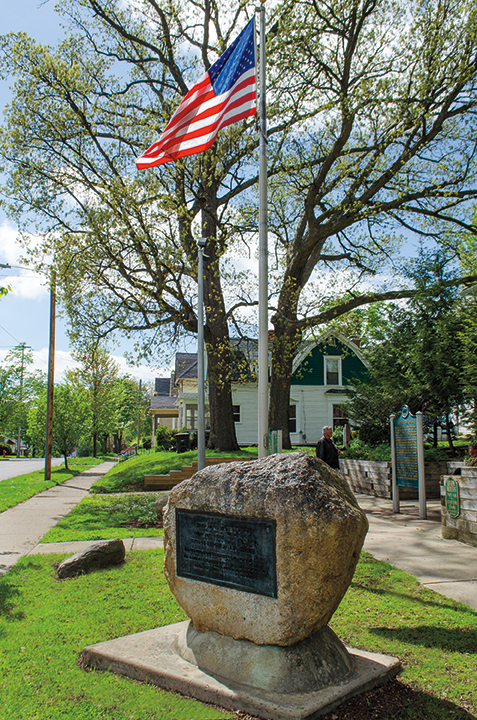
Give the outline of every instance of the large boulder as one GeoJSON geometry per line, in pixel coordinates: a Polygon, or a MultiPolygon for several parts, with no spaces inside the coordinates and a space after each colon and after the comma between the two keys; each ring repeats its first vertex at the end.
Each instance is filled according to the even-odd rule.
{"type": "Polygon", "coordinates": [[[205,468],[170,491],[164,514],[165,571],[172,592],[199,632],[212,631],[238,639],[247,639],[259,644],[288,646],[303,640],[327,625],[351,582],[368,526],[367,519],[346,483],[338,473],[313,456],[302,452],[271,456],[261,460],[223,464],[205,468]],[[247,564],[251,566],[250,588],[234,582],[236,557],[239,557],[243,574],[247,574],[247,564]],[[181,568],[190,559],[196,559],[198,571],[196,576],[193,565],[185,574],[181,568]],[[264,584],[254,591],[254,574],[260,575],[264,571],[264,584]],[[192,535],[182,536],[183,517],[192,527],[192,535]],[[222,562],[223,578],[218,580],[217,569],[222,562]],[[214,580],[205,577],[209,567],[214,580]],[[265,547],[264,554],[260,545],[264,536],[265,547]],[[272,540],[265,536],[271,530],[272,540]]]}

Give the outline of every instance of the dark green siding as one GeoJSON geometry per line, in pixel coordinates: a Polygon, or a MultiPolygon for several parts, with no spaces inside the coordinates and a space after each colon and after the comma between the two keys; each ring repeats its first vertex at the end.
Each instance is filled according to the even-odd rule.
{"type": "Polygon", "coordinates": [[[353,383],[355,377],[364,378],[366,374],[366,367],[354,352],[349,348],[338,341],[334,345],[326,344],[319,344],[313,348],[311,352],[305,358],[292,376],[291,385],[324,385],[324,356],[342,356],[342,377],[343,385],[348,385],[353,383]]]}

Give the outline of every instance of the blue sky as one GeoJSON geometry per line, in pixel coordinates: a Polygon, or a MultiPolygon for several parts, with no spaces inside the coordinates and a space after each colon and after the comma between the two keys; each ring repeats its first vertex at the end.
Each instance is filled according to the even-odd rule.
{"type": "MultiPolygon", "coordinates": [[[[12,265],[12,270],[0,269],[0,285],[9,284],[13,291],[0,300],[1,306],[0,329],[0,363],[10,348],[24,342],[34,350],[35,367],[46,372],[48,355],[50,303],[49,292],[42,279],[33,272],[16,268],[22,253],[16,241],[16,227],[5,217],[0,208],[0,263],[12,265]]],[[[60,18],[54,11],[54,2],[50,0],[3,0],[1,14],[0,33],[23,31],[41,43],[55,45],[62,34],[59,24],[60,18]]],[[[74,365],[70,356],[70,348],[63,318],[57,318],[56,329],[55,380],[59,381],[64,370],[74,365]]],[[[143,367],[129,367],[122,356],[124,351],[131,350],[131,345],[125,342],[111,351],[123,371],[144,381],[167,374],[168,370],[143,367]]],[[[10,97],[9,88],[10,81],[0,81],[0,107],[2,111],[10,97]]]]}

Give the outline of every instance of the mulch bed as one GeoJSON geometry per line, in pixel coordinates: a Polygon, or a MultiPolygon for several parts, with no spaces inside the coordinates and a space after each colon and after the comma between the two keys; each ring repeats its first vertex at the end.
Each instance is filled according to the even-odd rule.
{"type": "Polygon", "coordinates": [[[143,523],[137,520],[128,521],[121,523],[121,527],[133,528],[140,529],[153,528],[158,529],[163,528],[163,521],[161,517],[154,523],[143,523]]]}
{"type": "MultiPolygon", "coordinates": [[[[425,694],[405,684],[398,679],[394,679],[386,684],[351,698],[326,714],[319,717],[319,720],[403,720],[411,718],[415,720],[429,720],[429,710],[424,700],[425,694]]],[[[475,716],[449,702],[449,720],[471,720],[475,716]]],[[[253,716],[238,712],[234,715],[239,720],[260,720],[253,716]]]]}

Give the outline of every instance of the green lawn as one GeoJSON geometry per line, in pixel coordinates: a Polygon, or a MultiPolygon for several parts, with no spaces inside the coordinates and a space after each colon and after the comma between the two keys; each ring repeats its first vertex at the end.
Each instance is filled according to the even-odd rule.
{"type": "Polygon", "coordinates": [[[413,577],[386,563],[377,561],[369,554],[363,552],[353,582],[330,624],[339,637],[350,646],[398,657],[405,667],[400,678],[417,690],[414,712],[395,716],[401,718],[430,718],[440,720],[477,717],[477,611],[425,588],[413,577]]]}
{"type": "Polygon", "coordinates": [[[182,611],[172,596],[162,572],[162,552],[128,553],[127,562],[119,567],[60,582],[56,580],[52,563],[62,556],[32,556],[22,558],[0,581],[0,720],[179,720],[228,718],[232,715],[116,675],[81,669],[78,664],[79,653],[86,645],[185,619],[182,611]]]}
{"type": "Polygon", "coordinates": [[[42,543],[87,540],[102,540],[118,538],[162,536],[162,528],[155,527],[157,516],[154,505],[155,499],[163,493],[145,493],[110,495],[90,495],[84,499],[75,507],[54,527],[41,539],[42,543]]]}
{"type": "MultiPolygon", "coordinates": [[[[232,720],[236,716],[116,675],[80,669],[77,657],[85,645],[183,620],[185,616],[171,594],[162,571],[163,551],[129,552],[124,565],[59,582],[55,579],[54,564],[64,556],[32,556],[22,558],[0,581],[0,720],[181,720],[225,718],[232,720]]],[[[344,641],[355,647],[399,657],[405,666],[400,679],[410,691],[406,702],[397,712],[376,714],[371,706],[369,718],[384,720],[462,720],[477,717],[477,612],[424,588],[412,577],[363,553],[351,585],[330,625],[344,641]]]]}
{"type": "Polygon", "coordinates": [[[63,465],[52,467],[51,474],[51,481],[45,483],[44,476],[44,469],[0,481],[0,512],[14,506],[55,485],[60,484],[97,464],[103,462],[103,459],[90,458],[71,459],[68,461],[69,467],[67,471],[63,465]]]}
{"type": "MultiPolygon", "coordinates": [[[[91,488],[91,493],[111,493],[143,490],[143,479],[145,474],[167,474],[173,469],[180,469],[183,465],[186,466],[197,460],[197,451],[190,451],[178,454],[174,452],[153,452],[147,455],[133,457],[122,463],[118,464],[111,470],[91,488]]],[[[207,451],[206,456],[231,456],[257,458],[257,447],[231,452],[207,451]]]]}

